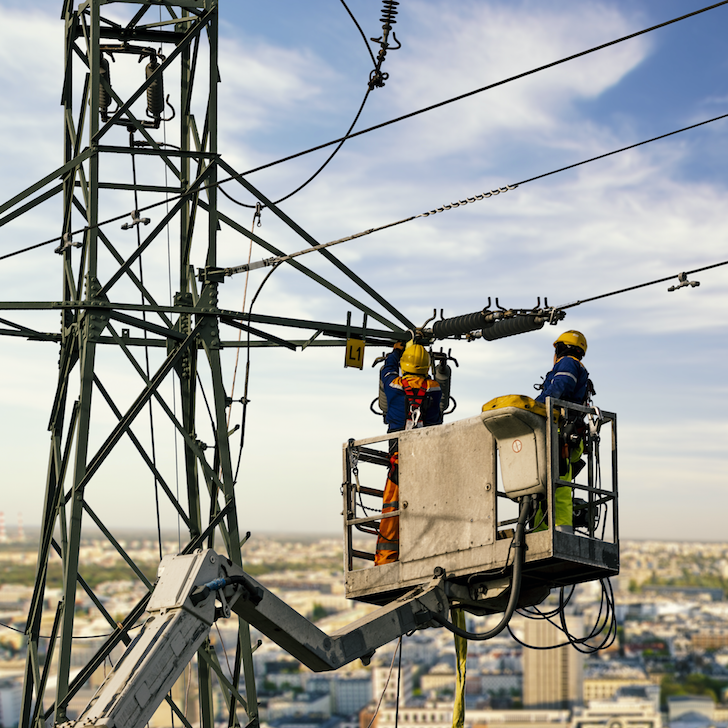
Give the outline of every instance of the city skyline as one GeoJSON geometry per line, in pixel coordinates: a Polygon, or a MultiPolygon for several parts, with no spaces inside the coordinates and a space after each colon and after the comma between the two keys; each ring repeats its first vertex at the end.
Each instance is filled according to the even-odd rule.
{"type": "MultiPolygon", "coordinates": [[[[528,184],[490,198],[335,247],[336,254],[418,325],[443,308],[447,317],[481,310],[489,297],[505,306],[532,307],[539,297],[559,305],[718,262],[725,256],[725,120],[528,184]]],[[[318,240],[329,241],[532,177],[727,113],[722,28],[728,8],[722,7],[621,44],[349,141],[317,179],[281,207],[318,240]]],[[[721,407],[728,267],[693,276],[702,284],[667,293],[670,282],[570,309],[560,326],[490,343],[444,342],[461,364],[453,371],[454,418],[476,415],[483,403],[510,391],[528,394],[551,365],[552,339],[569,327],[584,330],[590,345],[585,361],[597,388],[596,404],[619,415],[621,534],[631,538],[722,538],[722,509],[706,507],[725,500],[728,429],[721,407]]],[[[358,32],[340,3],[317,1],[287,4],[285,14],[266,4],[221,7],[220,145],[225,159],[244,171],[339,136],[349,127],[366,89],[370,61],[358,32]]],[[[401,4],[396,31],[403,48],[387,55],[388,81],[371,94],[357,128],[370,126],[702,8],[695,0],[484,2],[413,1],[401,4]]],[[[370,367],[382,347],[367,348],[364,372],[343,368],[343,350],[310,347],[303,352],[254,350],[251,355],[250,401],[239,491],[241,529],[337,531],[340,517],[341,445],[350,438],[381,434],[385,427],[368,409],[377,392],[377,370],[370,367]]],[[[7,104],[0,114],[0,165],[13,172],[0,178],[0,200],[7,200],[58,166],[62,157],[61,108],[63,29],[57,0],[0,0],[0,75],[7,104]]],[[[2,336],[0,364],[10,375],[0,384],[6,513],[24,512],[27,527],[40,521],[48,452],[47,423],[58,369],[55,345],[2,336]]],[[[94,508],[114,528],[131,523],[155,527],[154,481],[143,465],[121,454],[101,474],[108,488],[94,508]]],[[[263,313],[345,323],[347,308],[283,267],[268,282],[255,308],[263,313]]],[[[60,263],[49,246],[0,262],[4,300],[51,300],[59,297],[60,263]]],[[[0,228],[0,256],[54,236],[60,229],[60,206],[51,200],[31,216],[0,228]]],[[[275,200],[291,192],[325,160],[324,151],[249,176],[255,185],[275,200]]],[[[356,0],[349,4],[370,38],[381,33],[377,4],[356,0]]],[[[289,252],[302,248],[264,212],[260,233],[289,252]]],[[[242,304],[244,279],[237,276],[223,285],[222,305],[236,310],[242,304]]],[[[220,255],[230,266],[246,262],[248,249],[223,235],[220,255]]],[[[175,437],[167,428],[157,431],[160,463],[173,466],[175,437]]],[[[56,331],[58,315],[29,313],[17,318],[40,330],[56,331]]],[[[247,228],[253,215],[224,199],[220,205],[247,228]]],[[[226,385],[232,389],[234,351],[224,355],[226,385]]],[[[161,511],[162,528],[175,529],[175,516],[170,507],[161,511]]],[[[308,264],[339,282],[336,274],[317,260],[308,264]]],[[[152,263],[166,276],[163,250],[152,263]]],[[[264,274],[256,270],[248,291],[256,290],[264,274]]],[[[118,200],[121,212],[132,210],[131,197],[118,200]]],[[[240,406],[233,406],[233,423],[241,422],[240,406]]],[[[253,260],[267,256],[253,248],[253,260]]]]}

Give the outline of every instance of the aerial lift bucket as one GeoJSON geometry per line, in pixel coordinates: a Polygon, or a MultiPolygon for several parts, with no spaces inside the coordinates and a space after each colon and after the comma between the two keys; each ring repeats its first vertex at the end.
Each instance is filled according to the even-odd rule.
{"type": "Polygon", "coordinates": [[[343,448],[346,595],[351,598],[380,605],[440,573],[461,584],[483,604],[483,611],[499,611],[506,596],[512,560],[510,530],[516,519],[504,517],[512,501],[525,496],[541,498],[544,514],[540,529],[527,532],[522,602],[538,603],[552,589],[619,573],[616,447],[616,414],[549,399],[545,407],[520,394],[495,399],[474,417],[439,425],[348,442],[343,448]],[[399,561],[374,567],[374,542],[381,516],[381,491],[386,476],[380,466],[389,464],[388,443],[392,440],[399,452],[399,510],[384,517],[399,517],[399,561]],[[559,478],[559,423],[566,417],[598,417],[601,431],[611,430],[611,439],[595,434],[586,450],[587,466],[577,484],[559,478]],[[556,487],[568,487],[581,497],[589,514],[588,525],[574,533],[561,532],[554,526],[554,493],[556,487]],[[599,478],[600,450],[612,446],[604,468],[609,471],[605,483],[599,478]]]}

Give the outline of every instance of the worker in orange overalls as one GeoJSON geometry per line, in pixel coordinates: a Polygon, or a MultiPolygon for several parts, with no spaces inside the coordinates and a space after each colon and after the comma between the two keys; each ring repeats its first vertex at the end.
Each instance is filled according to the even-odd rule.
{"type": "MultiPolygon", "coordinates": [[[[406,347],[402,342],[397,342],[386,359],[381,371],[381,377],[387,400],[386,420],[388,425],[388,432],[407,430],[442,423],[440,407],[441,393],[439,383],[427,376],[430,364],[430,356],[422,345],[409,342],[406,347]],[[402,375],[398,374],[401,366],[402,375]]],[[[375,565],[396,562],[399,558],[399,517],[381,518],[375,556],[375,565]]],[[[399,510],[398,453],[395,439],[390,444],[390,466],[384,492],[382,514],[399,510]]]]}

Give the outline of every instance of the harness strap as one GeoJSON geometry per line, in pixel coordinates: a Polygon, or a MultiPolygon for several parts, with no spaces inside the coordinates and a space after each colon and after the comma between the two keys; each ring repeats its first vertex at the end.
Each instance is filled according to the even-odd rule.
{"type": "Polygon", "coordinates": [[[407,407],[405,429],[406,430],[425,426],[422,417],[422,405],[427,393],[427,389],[426,384],[418,388],[416,395],[410,384],[403,377],[402,382],[407,407]]]}

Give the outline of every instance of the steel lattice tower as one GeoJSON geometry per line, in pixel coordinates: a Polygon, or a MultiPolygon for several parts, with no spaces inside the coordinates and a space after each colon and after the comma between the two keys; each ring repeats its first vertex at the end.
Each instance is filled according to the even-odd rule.
{"type": "MultiPolygon", "coordinates": [[[[239,344],[221,338],[221,323],[254,334],[256,345],[295,348],[311,345],[343,345],[347,336],[382,342],[408,338],[403,329],[414,326],[326,249],[319,252],[402,324],[395,324],[294,259],[286,262],[366,315],[385,327],[375,331],[340,324],[240,314],[218,308],[218,288],[225,277],[218,265],[218,237],[222,224],[277,256],[282,252],[217,209],[218,183],[221,174],[241,185],[309,245],[317,242],[224,161],[218,152],[218,0],[64,1],[65,67],[63,94],[65,164],[0,207],[0,227],[55,196],[62,196],[63,216],[58,256],[62,263],[62,299],[49,302],[0,303],[1,310],[55,310],[61,312],[61,333],[44,333],[16,323],[1,333],[60,344],[58,381],[49,423],[50,447],[36,582],[26,629],[28,648],[20,723],[23,728],[64,721],[68,704],[117,646],[131,642],[130,631],[142,616],[153,585],[96,511],[94,501],[105,497],[102,484],[116,446],[124,439],[148,468],[156,491],[177,513],[186,534],[182,552],[213,545],[217,536],[232,562],[242,563],[227,410],[231,403],[223,382],[220,357],[222,347],[239,344]],[[85,527],[98,528],[145,585],[148,594],[118,623],[84,579],[79,555],[85,527]],[[178,436],[186,497],[178,497],[153,448],[132,427],[143,416],[153,427],[152,404],[157,417],[171,424],[178,436]],[[73,605],[82,590],[109,624],[111,635],[74,676],[71,664],[77,664],[73,605]],[[171,234],[176,241],[173,301],[148,255],[171,234]],[[108,372],[121,361],[134,375],[137,388],[121,397],[106,385],[108,372]],[[200,440],[200,373],[213,386],[209,406],[212,434],[206,443],[200,440]],[[64,587],[58,604],[50,605],[46,585],[49,560],[61,555],[64,587]],[[303,340],[285,340],[252,326],[251,322],[309,330],[303,340]],[[197,275],[191,264],[194,246],[203,265],[197,275]],[[47,688],[52,676],[57,681],[54,694],[47,688]],[[164,184],[147,183],[164,175],[164,184]],[[170,403],[170,380],[176,397],[170,403]],[[157,204],[152,214],[142,209],[157,204]]],[[[227,706],[230,726],[238,724],[236,708],[243,708],[249,721],[258,721],[249,626],[241,621],[232,677],[226,674],[208,641],[198,653],[200,724],[212,728],[215,700],[227,706]],[[237,690],[243,678],[245,696],[237,690]]],[[[168,697],[176,721],[191,726],[181,707],[168,697]]]]}

